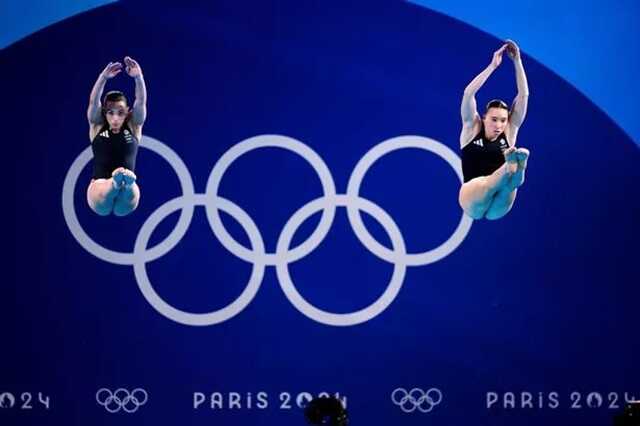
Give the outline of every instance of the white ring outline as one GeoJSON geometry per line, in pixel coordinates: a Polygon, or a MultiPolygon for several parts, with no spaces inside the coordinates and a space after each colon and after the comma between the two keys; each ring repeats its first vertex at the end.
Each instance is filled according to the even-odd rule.
{"type": "MultiPolygon", "coordinates": [[[[301,313],[318,322],[329,325],[338,326],[351,326],[365,322],[375,317],[385,310],[394,301],[402,286],[407,266],[400,260],[393,262],[394,270],[390,281],[382,295],[374,302],[367,307],[355,312],[344,314],[338,314],[324,311],[307,302],[297,290],[291,278],[288,267],[289,262],[281,262],[276,265],[278,280],[286,297],[301,313]]],[[[384,210],[370,201],[362,198],[352,199],[345,195],[336,195],[333,199],[328,197],[319,198],[307,204],[294,213],[283,229],[277,244],[276,253],[281,253],[287,250],[296,230],[303,222],[320,209],[325,209],[326,205],[345,206],[357,204],[358,208],[366,211],[380,223],[388,234],[394,248],[394,253],[404,255],[406,250],[403,238],[396,224],[384,210]]]]}
{"type": "MultiPolygon", "coordinates": [[[[166,317],[184,325],[201,326],[217,324],[225,321],[241,312],[254,298],[261,284],[264,273],[265,264],[254,262],[252,272],[247,286],[237,299],[225,307],[208,313],[192,313],[180,310],[165,302],[153,288],[146,271],[146,262],[142,260],[134,263],[134,271],[137,283],[145,299],[160,313],[166,317]]],[[[236,219],[243,227],[250,239],[254,252],[264,253],[264,244],[257,227],[248,214],[230,201],[220,197],[213,200],[205,194],[196,194],[193,198],[194,204],[208,206],[215,202],[217,208],[224,211],[236,219]]],[[[183,207],[183,203],[190,203],[183,197],[177,197],[164,204],[150,215],[141,228],[134,246],[134,253],[144,252],[155,227],[166,217],[176,210],[183,207]]],[[[137,255],[134,259],[138,259],[137,255]]]]}
{"type": "MultiPolygon", "coordinates": [[[[215,164],[208,179],[205,193],[210,197],[218,197],[218,192],[221,181],[224,174],[234,161],[246,153],[255,149],[270,147],[282,148],[291,151],[305,159],[312,167],[320,179],[324,197],[330,197],[336,194],[335,185],[329,169],[320,156],[308,146],[293,138],[281,135],[273,135],[269,134],[251,137],[231,147],[215,164]]],[[[257,262],[272,266],[282,261],[283,255],[289,263],[306,256],[320,244],[329,231],[335,215],[335,206],[328,206],[323,212],[319,223],[314,231],[307,240],[285,254],[257,253],[250,251],[235,240],[228,232],[222,222],[215,204],[207,204],[207,217],[214,233],[226,249],[237,257],[250,263],[257,262]]]]}
{"type": "MultiPolygon", "coordinates": [[[[347,188],[347,195],[354,198],[358,197],[363,178],[373,163],[385,155],[398,149],[411,148],[422,149],[433,153],[445,160],[454,170],[462,184],[463,180],[461,162],[458,156],[444,144],[424,136],[406,135],[388,139],[376,145],[365,154],[356,165],[351,175],[347,188]]],[[[462,212],[462,217],[454,233],[443,243],[437,247],[422,253],[406,254],[404,262],[409,266],[423,266],[440,260],[455,250],[462,242],[470,230],[473,219],[462,212]]],[[[395,253],[374,239],[365,226],[358,210],[348,204],[347,211],[349,220],[358,238],[367,249],[381,258],[391,263],[395,253]]]]}
{"type": "MultiPolygon", "coordinates": [[[[80,224],[75,210],[74,197],[75,189],[80,173],[92,158],[92,150],[90,145],[75,160],[68,171],[63,184],[62,202],[64,218],[70,231],[78,243],[87,251],[100,259],[110,263],[122,265],[132,265],[140,260],[152,261],[166,254],[182,239],[188,228],[193,215],[193,205],[187,207],[182,211],[175,227],[164,240],[142,254],[142,259],[135,259],[136,254],[115,251],[108,249],[98,244],[88,236],[80,224]]],[[[140,146],[154,151],[167,161],[176,172],[181,186],[184,197],[194,197],[194,188],[190,173],[178,155],[166,145],[155,139],[145,135],[140,142],[140,146]]]]}

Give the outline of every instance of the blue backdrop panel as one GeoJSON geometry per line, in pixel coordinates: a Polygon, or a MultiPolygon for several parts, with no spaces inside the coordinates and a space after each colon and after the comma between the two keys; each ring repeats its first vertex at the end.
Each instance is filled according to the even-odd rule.
{"type": "MultiPolygon", "coordinates": [[[[53,424],[136,425],[144,424],[243,425],[303,424],[301,406],[320,393],[338,394],[346,402],[352,424],[604,425],[631,397],[640,397],[639,347],[630,333],[637,318],[638,163],[639,149],[602,111],[545,67],[523,54],[531,91],[528,115],[517,144],[532,150],[527,177],[512,212],[500,221],[471,222],[459,210],[459,103],[464,85],[486,65],[500,41],[467,25],[412,4],[389,1],[322,2],[160,2],[125,0],[76,16],[11,45],[0,53],[5,84],[5,207],[12,235],[7,241],[0,313],[6,331],[0,355],[0,424],[32,425],[53,424]],[[148,118],[136,170],[143,196],[137,212],[125,218],[97,217],[86,207],[86,188],[91,174],[86,112],[89,91],[101,68],[127,54],[140,61],[149,91],[148,118]]],[[[478,95],[479,106],[495,96],[509,100],[516,94],[512,64],[507,58],[478,95]]],[[[108,83],[133,97],[133,81],[123,74],[108,83]]]]}

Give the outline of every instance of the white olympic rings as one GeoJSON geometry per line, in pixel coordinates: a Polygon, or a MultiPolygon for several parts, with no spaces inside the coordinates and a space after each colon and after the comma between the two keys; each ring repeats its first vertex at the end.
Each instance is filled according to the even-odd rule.
{"type": "Polygon", "coordinates": [[[101,388],[96,393],[96,400],[100,405],[104,406],[107,411],[111,413],[116,413],[122,410],[128,413],[132,413],[138,410],[140,406],[145,405],[149,397],[145,389],[137,388],[130,392],[126,389],[120,388],[113,392],[105,388],[101,388]]]}
{"type": "Polygon", "coordinates": [[[337,194],[331,173],[321,157],[304,143],[284,135],[258,135],[245,140],[231,147],[213,167],[204,194],[196,194],[190,173],[178,155],[162,142],[144,135],[139,146],[155,151],[170,164],[177,174],[182,190],[182,195],[166,202],[150,215],[139,231],[132,252],[116,252],[103,247],[92,240],[82,228],[75,212],[74,197],[76,185],[81,172],[92,158],[91,147],[86,148],[71,165],[63,184],[62,203],[64,218],[73,236],[86,251],[107,262],[123,265],[132,265],[138,286],[146,299],[159,313],[178,323],[201,326],[221,323],[240,313],[252,300],[258,291],[266,266],[274,266],[281,286],[287,298],[303,314],[320,323],[337,326],[350,326],[365,322],[377,316],[391,304],[402,286],[407,266],[427,265],[446,257],[460,245],[470,230],[473,220],[464,214],[452,235],[436,248],[420,253],[407,253],[403,236],[394,221],[380,206],[359,196],[360,186],[370,166],[383,156],[398,149],[411,148],[426,150],[444,159],[454,170],[458,179],[462,181],[460,158],[445,145],[432,139],[420,136],[401,136],[389,139],[375,146],[358,162],[349,179],[346,194],[337,194]],[[193,313],[179,310],[163,300],[153,289],[146,271],[146,264],[163,256],[175,247],[185,234],[190,224],[196,206],[204,206],[213,233],[230,253],[253,265],[252,273],[244,290],[237,299],[222,309],[206,313],[193,313]],[[289,273],[288,265],[305,257],[319,246],[329,232],[337,207],[346,207],[350,224],[361,243],[374,255],[394,265],[392,277],[382,295],[369,306],[356,312],[340,314],[320,310],[303,298],[297,290],[289,273]],[[231,201],[218,195],[219,186],[226,171],[235,160],[250,151],[266,147],[276,147],[294,152],[307,161],[319,176],[323,194],[297,210],[286,223],[278,239],[275,252],[267,254],[263,238],[254,221],[243,209],[231,201]],[[181,210],[177,224],[165,239],[151,248],[146,247],[154,230],[163,219],[177,210],[181,210]],[[360,215],[361,209],[376,219],[388,235],[392,244],[391,250],[376,241],[365,227],[360,215]],[[318,211],[322,211],[320,222],[307,240],[293,248],[289,247],[297,229],[305,220],[318,211]],[[221,221],[219,211],[225,212],[237,221],[248,236],[251,248],[245,247],[231,236],[221,221]]]}
{"type": "Polygon", "coordinates": [[[436,388],[431,388],[426,392],[419,388],[414,388],[408,391],[403,388],[397,388],[392,393],[391,398],[394,403],[400,407],[403,412],[408,413],[414,412],[417,409],[423,413],[427,413],[433,410],[436,405],[440,404],[443,398],[442,392],[436,388]]]}

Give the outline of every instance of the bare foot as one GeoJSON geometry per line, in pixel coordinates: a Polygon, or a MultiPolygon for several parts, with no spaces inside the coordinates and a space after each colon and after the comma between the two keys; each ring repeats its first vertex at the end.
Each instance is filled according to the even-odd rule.
{"type": "Polygon", "coordinates": [[[517,188],[521,186],[524,182],[525,178],[525,171],[527,166],[527,162],[530,154],[526,148],[519,148],[516,150],[517,164],[517,170],[514,174],[511,179],[511,185],[513,188],[517,188]]]}
{"type": "Polygon", "coordinates": [[[115,169],[112,173],[113,186],[116,188],[121,188],[124,186],[125,182],[125,173],[126,169],[122,167],[118,167],[120,168],[115,169]]]}
{"type": "Polygon", "coordinates": [[[517,152],[515,147],[510,147],[504,151],[505,162],[505,166],[507,173],[507,175],[511,176],[516,172],[518,167],[517,152]]]}
{"type": "Polygon", "coordinates": [[[123,169],[123,179],[124,185],[125,187],[129,187],[135,183],[137,178],[135,174],[130,170],[126,169],[123,169]]]}
{"type": "Polygon", "coordinates": [[[526,169],[527,165],[527,163],[530,153],[526,148],[518,148],[516,151],[516,155],[518,162],[518,169],[526,169]]]}

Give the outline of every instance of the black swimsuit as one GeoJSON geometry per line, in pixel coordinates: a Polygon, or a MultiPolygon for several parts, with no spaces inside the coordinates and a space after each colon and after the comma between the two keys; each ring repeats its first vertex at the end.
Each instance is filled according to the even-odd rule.
{"type": "Polygon", "coordinates": [[[119,133],[113,133],[109,128],[108,123],[105,123],[100,130],[92,142],[93,160],[93,179],[110,178],[114,170],[121,167],[134,171],[138,146],[138,141],[126,123],[119,133]]]}
{"type": "Polygon", "coordinates": [[[462,150],[462,166],[465,183],[477,177],[490,175],[501,166],[505,163],[503,152],[510,147],[503,131],[493,142],[487,139],[484,134],[484,125],[479,132],[462,150]]]}

